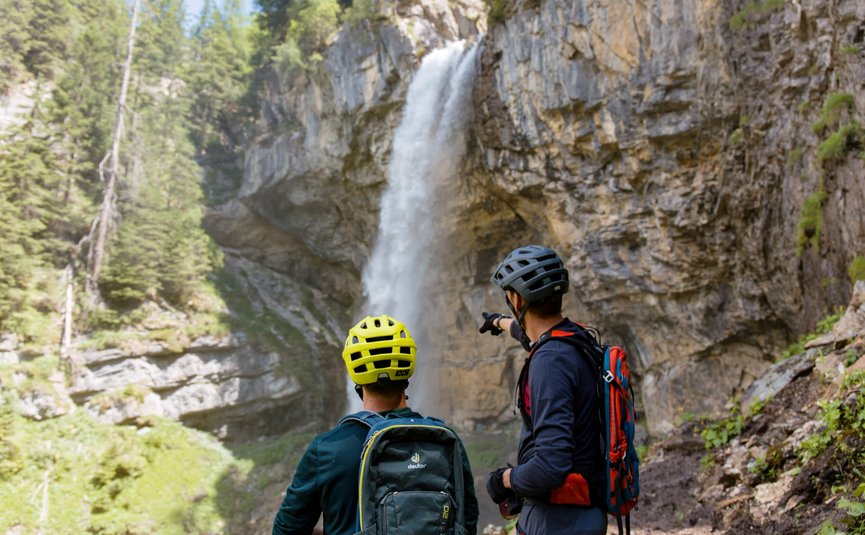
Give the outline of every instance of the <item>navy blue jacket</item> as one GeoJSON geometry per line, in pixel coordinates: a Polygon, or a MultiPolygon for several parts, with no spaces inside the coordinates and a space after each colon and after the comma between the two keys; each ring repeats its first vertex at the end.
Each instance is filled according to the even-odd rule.
{"type": "MultiPolygon", "coordinates": [[[[597,372],[586,357],[573,345],[554,338],[541,345],[527,362],[530,405],[530,427],[524,422],[521,431],[518,455],[518,465],[511,471],[511,484],[518,495],[545,500],[552,490],[563,484],[570,472],[580,472],[592,486],[603,485],[603,461],[600,445],[597,372]]],[[[571,330],[580,328],[565,318],[552,329],[571,330]]]]}

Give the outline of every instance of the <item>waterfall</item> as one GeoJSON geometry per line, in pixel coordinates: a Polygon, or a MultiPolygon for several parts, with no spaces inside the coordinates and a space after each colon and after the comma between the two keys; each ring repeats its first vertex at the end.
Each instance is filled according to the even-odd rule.
{"type": "MultiPolygon", "coordinates": [[[[388,169],[388,184],[381,198],[379,232],[370,258],[362,277],[367,302],[363,314],[387,314],[405,323],[419,345],[415,375],[423,380],[410,382],[411,406],[417,410],[426,404],[427,395],[421,385],[434,384],[435,356],[423,348],[423,341],[428,338],[422,308],[425,296],[421,295],[426,273],[437,249],[436,223],[442,215],[436,213],[436,200],[444,186],[453,181],[465,151],[467,107],[471,99],[471,91],[476,72],[476,59],[479,42],[466,51],[464,41],[452,43],[427,55],[409,86],[403,115],[394,133],[391,159],[388,169]]],[[[359,408],[360,401],[351,389],[349,396],[351,409],[359,408]]]]}

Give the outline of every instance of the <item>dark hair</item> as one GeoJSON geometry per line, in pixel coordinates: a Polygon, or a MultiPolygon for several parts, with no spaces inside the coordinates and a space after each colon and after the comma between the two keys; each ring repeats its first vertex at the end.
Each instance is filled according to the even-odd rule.
{"type": "Polygon", "coordinates": [[[395,403],[399,402],[408,385],[408,380],[400,380],[396,381],[390,380],[385,380],[370,384],[363,385],[364,389],[369,392],[388,401],[395,403]]]}
{"type": "Polygon", "coordinates": [[[538,317],[545,318],[553,317],[561,314],[562,310],[562,294],[554,295],[533,303],[529,303],[527,311],[538,317]]]}

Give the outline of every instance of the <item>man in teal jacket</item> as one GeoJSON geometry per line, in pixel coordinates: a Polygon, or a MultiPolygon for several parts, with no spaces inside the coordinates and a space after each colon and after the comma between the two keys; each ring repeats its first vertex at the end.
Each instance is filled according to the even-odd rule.
{"type": "MultiPolygon", "coordinates": [[[[297,468],[294,478],[276,515],[272,531],[273,535],[301,534],[306,535],[313,534],[319,518],[322,514],[324,535],[351,535],[355,534],[358,494],[358,475],[362,448],[369,428],[356,421],[350,420],[316,437],[308,447],[297,468]]],[[[362,401],[364,410],[377,412],[383,415],[395,413],[402,417],[422,417],[407,406],[406,387],[415,367],[416,346],[409,332],[401,322],[387,316],[365,317],[349,331],[343,355],[349,374],[362,401]]],[[[475,535],[477,531],[478,508],[470,467],[464,452],[462,457],[465,493],[465,521],[469,534],[475,535]]]]}

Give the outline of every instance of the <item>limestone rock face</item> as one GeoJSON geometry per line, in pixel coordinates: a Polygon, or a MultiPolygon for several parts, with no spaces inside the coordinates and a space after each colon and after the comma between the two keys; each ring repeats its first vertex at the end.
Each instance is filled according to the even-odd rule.
{"type": "MultiPolygon", "coordinates": [[[[567,262],[573,283],[565,306],[570,317],[599,326],[606,340],[625,346],[637,377],[637,391],[651,433],[668,431],[679,413],[714,411],[759,375],[793,334],[808,329],[834,305],[845,304],[851,291],[846,266],[865,249],[865,166],[854,138],[840,157],[820,159],[818,148],[838,127],[860,119],[865,106],[862,22],[865,5],[855,0],[811,0],[748,13],[739,2],[644,3],[603,0],[527,0],[513,2],[505,18],[487,30],[476,84],[467,158],[446,199],[440,199],[431,277],[417,283],[429,340],[421,355],[436,362],[435,395],[438,412],[460,427],[481,429],[513,421],[509,397],[525,353],[513,343],[476,334],[481,310],[504,310],[502,298],[487,281],[496,263],[515,245],[534,242],[553,246],[567,262]],[[824,133],[811,131],[829,94],[850,93],[854,101],[824,133]],[[799,225],[807,197],[825,191],[820,222],[799,225]]],[[[336,318],[328,336],[339,340],[362,302],[361,273],[373,247],[394,129],[399,120],[408,84],[423,53],[449,40],[474,36],[484,31],[482,2],[392,2],[382,18],[340,31],[316,70],[285,82],[271,76],[259,124],[247,147],[243,180],[236,198],[207,215],[207,229],[233,258],[268,269],[273,277],[316,289],[336,318]]],[[[338,350],[333,345],[312,350],[338,374],[338,350]]]]}
{"type": "MultiPolygon", "coordinates": [[[[244,310],[230,313],[253,315],[230,335],[222,337],[206,336],[180,344],[157,341],[143,343],[136,341],[122,347],[103,350],[77,350],[71,355],[73,374],[69,393],[76,403],[107,423],[130,423],[149,416],[171,417],[191,426],[211,431],[226,440],[248,440],[262,435],[302,429],[317,430],[329,425],[341,413],[344,396],[334,399],[333,390],[343,391],[346,384],[339,366],[342,341],[333,335],[344,316],[323,295],[261,265],[242,258],[228,257],[225,269],[236,281],[233,290],[248,300],[244,310]],[[278,323],[269,319],[273,314],[283,319],[278,323]]],[[[171,317],[149,326],[155,329],[178,323],[183,319],[171,317]]]]}
{"type": "MultiPolygon", "coordinates": [[[[566,260],[573,280],[569,313],[600,328],[607,338],[625,346],[639,374],[638,387],[651,430],[666,431],[677,413],[709,411],[759,374],[791,332],[803,331],[850,295],[846,266],[863,247],[863,161],[856,150],[833,162],[818,161],[818,146],[829,134],[815,135],[810,129],[830,92],[853,94],[856,110],[865,110],[865,93],[856,81],[863,75],[861,24],[865,6],[852,0],[785,3],[775,11],[746,15],[741,28],[732,22],[742,6],[735,2],[692,2],[687,4],[551,0],[519,3],[515,13],[487,34],[481,77],[475,89],[477,153],[490,195],[466,199],[466,219],[454,224],[463,227],[479,220],[471,214],[484,211],[492,197],[510,208],[509,221],[494,223],[510,235],[508,242],[537,241],[553,246],[566,260]],[[827,194],[818,246],[797,253],[797,227],[806,197],[822,188],[827,194]]],[[[492,269],[484,228],[474,230],[478,238],[465,263],[492,269]]],[[[830,131],[862,114],[851,110],[830,131]]],[[[495,306],[499,297],[488,296],[484,306],[495,306]]],[[[496,238],[497,255],[507,252],[496,238]]]]}

